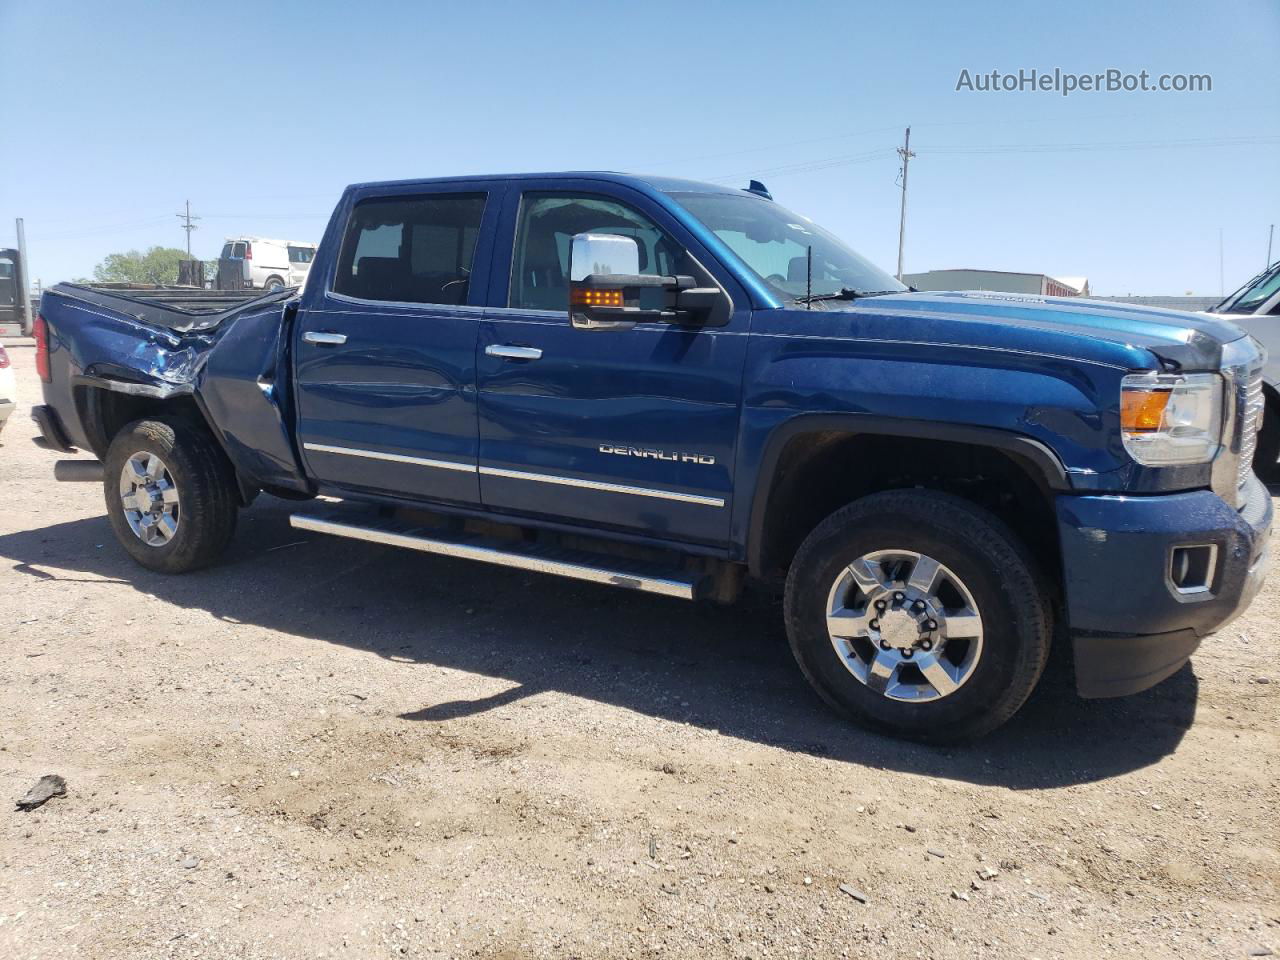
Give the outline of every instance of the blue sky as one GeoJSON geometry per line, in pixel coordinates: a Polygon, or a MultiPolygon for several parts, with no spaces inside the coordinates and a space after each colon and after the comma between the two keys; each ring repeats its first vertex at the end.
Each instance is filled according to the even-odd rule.
{"type": "Polygon", "coordinates": [[[0,78],[7,101],[0,138],[0,246],[11,241],[13,216],[25,217],[33,274],[48,282],[84,275],[113,250],[185,243],[176,214],[188,198],[201,219],[194,253],[211,258],[230,233],[317,239],[344,184],[373,179],[529,170],[612,169],[741,182],[758,175],[782,203],[822,223],[889,271],[896,266],[898,224],[897,157],[903,126],[913,127],[906,257],[907,271],[963,266],[1090,276],[1095,293],[1218,293],[1220,228],[1228,290],[1264,266],[1268,225],[1280,219],[1280,4],[1277,0],[1141,3],[690,3],[405,3],[153,4],[0,0],[0,78]],[[960,73],[1056,68],[1077,73],[1118,70],[1212,74],[1211,93],[973,93],[954,90],[960,73]]]}

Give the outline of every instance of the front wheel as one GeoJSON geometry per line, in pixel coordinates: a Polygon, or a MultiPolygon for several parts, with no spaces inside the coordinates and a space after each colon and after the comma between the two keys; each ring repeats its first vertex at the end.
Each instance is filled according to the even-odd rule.
{"type": "Polygon", "coordinates": [[[110,443],[104,467],[104,492],[109,519],[116,536],[127,552],[142,566],[164,573],[182,573],[208,565],[224,551],[234,533],[238,503],[233,469],[207,429],[176,419],[137,420],[123,428],[110,443]]]}
{"type": "Polygon", "coordinates": [[[997,517],[961,498],[938,492],[910,490],[873,494],[842,508],[822,522],[803,543],[788,574],[785,599],[786,625],[793,653],[810,683],[827,702],[869,726],[896,735],[931,742],[953,742],[981,736],[1007,721],[1027,699],[1044,669],[1051,633],[1050,611],[1032,560],[1014,534],[997,517]]]}

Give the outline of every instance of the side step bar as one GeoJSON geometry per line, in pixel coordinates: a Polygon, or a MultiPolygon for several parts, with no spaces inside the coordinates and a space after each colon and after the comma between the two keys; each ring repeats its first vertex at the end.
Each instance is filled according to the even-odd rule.
{"type": "Polygon", "coordinates": [[[435,529],[427,530],[390,521],[384,522],[371,518],[369,523],[358,525],[307,514],[295,514],[290,517],[291,526],[298,529],[405,548],[438,555],[460,558],[690,600],[695,599],[703,575],[672,569],[659,569],[629,560],[561,549],[528,542],[489,540],[469,535],[456,535],[435,529]]]}

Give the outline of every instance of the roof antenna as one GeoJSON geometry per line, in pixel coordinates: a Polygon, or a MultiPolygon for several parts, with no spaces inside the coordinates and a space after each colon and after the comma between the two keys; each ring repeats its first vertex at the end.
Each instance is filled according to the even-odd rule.
{"type": "Polygon", "coordinates": [[[745,191],[755,194],[769,200],[773,199],[771,194],[762,182],[757,180],[751,179],[745,191]]]}
{"type": "Polygon", "coordinates": [[[806,263],[806,309],[812,310],[812,245],[807,246],[806,263]]]}

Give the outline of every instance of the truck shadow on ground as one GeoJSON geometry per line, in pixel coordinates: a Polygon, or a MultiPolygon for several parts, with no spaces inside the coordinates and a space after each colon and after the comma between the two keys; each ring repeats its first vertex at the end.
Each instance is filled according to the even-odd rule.
{"type": "Polygon", "coordinates": [[[224,620],[374,652],[407,667],[442,666],[511,681],[517,686],[483,699],[426,704],[390,722],[436,722],[466,718],[544,691],[559,691],[755,742],[847,762],[1017,789],[1053,787],[1099,780],[1148,765],[1174,751],[1195,718],[1198,684],[1189,666],[1151,691],[1119,700],[1085,701],[1074,695],[1068,657],[1056,655],[1032,700],[1005,727],[974,745],[952,748],[925,747],[871,734],[834,715],[810,690],[792,660],[783,630],[780,603],[757,593],[731,608],[701,605],[295,531],[287,525],[291,504],[265,497],[241,515],[241,526],[228,556],[215,568],[176,578],[154,574],[135,565],[117,545],[104,516],[0,536],[0,552],[18,572],[41,579],[102,578],[121,590],[137,590],[181,607],[206,610],[224,620]]]}

